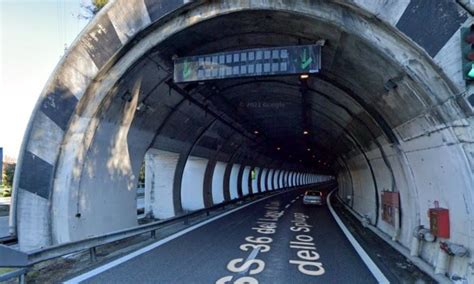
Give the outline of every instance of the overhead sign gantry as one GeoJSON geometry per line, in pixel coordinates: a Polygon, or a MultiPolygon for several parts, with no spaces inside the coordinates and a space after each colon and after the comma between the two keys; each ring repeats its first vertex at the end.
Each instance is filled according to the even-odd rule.
{"type": "Polygon", "coordinates": [[[174,61],[174,81],[178,83],[246,77],[299,74],[318,73],[321,67],[321,45],[316,44],[314,45],[306,45],[251,49],[239,50],[209,54],[177,58],[174,61]]]}

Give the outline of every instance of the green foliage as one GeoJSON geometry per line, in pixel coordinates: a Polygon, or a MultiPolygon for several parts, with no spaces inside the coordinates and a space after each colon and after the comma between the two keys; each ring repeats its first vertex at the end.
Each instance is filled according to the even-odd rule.
{"type": "Polygon", "coordinates": [[[140,169],[138,180],[138,188],[144,188],[145,184],[145,163],[143,162],[140,169]]]}
{"type": "Polygon", "coordinates": [[[2,180],[2,184],[4,187],[11,188],[13,184],[13,180],[15,171],[15,168],[16,164],[12,163],[4,163],[3,166],[2,180]]]}
{"type": "Polygon", "coordinates": [[[93,14],[95,14],[101,10],[108,2],[108,0],[92,0],[91,3],[92,1],[93,10],[93,14]]]}
{"type": "Polygon", "coordinates": [[[109,0],[90,0],[90,4],[86,4],[82,3],[81,6],[83,10],[79,16],[78,14],[78,18],[81,19],[89,20],[92,18],[107,4],[109,0]]]}
{"type": "Polygon", "coordinates": [[[4,188],[2,191],[2,195],[0,196],[5,197],[10,197],[11,195],[11,188],[4,188]]]}
{"type": "Polygon", "coordinates": [[[14,270],[14,268],[0,268],[0,275],[5,274],[14,270]]]}

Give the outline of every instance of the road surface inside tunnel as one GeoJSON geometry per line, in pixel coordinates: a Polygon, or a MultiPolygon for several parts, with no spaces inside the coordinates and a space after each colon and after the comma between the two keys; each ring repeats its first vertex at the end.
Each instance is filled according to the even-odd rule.
{"type": "MultiPolygon", "coordinates": [[[[250,205],[180,236],[153,249],[107,269],[96,268],[86,277],[73,277],[72,282],[85,280],[83,283],[376,283],[375,279],[337,225],[326,206],[319,207],[304,205],[302,201],[305,189],[298,189],[281,194],[250,205]]],[[[330,188],[319,186],[326,193],[330,188]]]]}

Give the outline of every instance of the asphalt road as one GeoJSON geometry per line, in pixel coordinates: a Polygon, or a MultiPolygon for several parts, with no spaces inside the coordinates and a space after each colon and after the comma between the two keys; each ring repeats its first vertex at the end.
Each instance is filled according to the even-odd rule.
{"type": "Polygon", "coordinates": [[[86,283],[376,283],[375,279],[355,251],[333,219],[327,207],[306,206],[301,203],[304,190],[296,190],[261,201],[202,226],[147,252],[102,272],[84,281],[86,283]]]}

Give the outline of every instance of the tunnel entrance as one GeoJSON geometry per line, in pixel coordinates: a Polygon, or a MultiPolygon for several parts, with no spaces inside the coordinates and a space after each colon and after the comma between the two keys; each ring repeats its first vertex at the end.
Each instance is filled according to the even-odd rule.
{"type": "MultiPolygon", "coordinates": [[[[458,60],[448,56],[445,47],[457,43],[454,33],[469,18],[457,4],[446,4],[442,10],[451,14],[453,21],[442,27],[444,43],[433,46],[406,27],[420,26],[422,19],[405,15],[414,9],[432,9],[422,6],[375,4],[368,6],[328,1],[255,1],[245,6],[238,1],[198,1],[166,7],[155,1],[134,2],[116,1],[91,24],[61,64],[41,97],[26,135],[16,183],[14,228],[18,233],[20,244],[25,249],[65,242],[136,225],[134,190],[142,161],[146,159],[145,211],[158,218],[167,218],[249,194],[308,182],[307,176],[334,176],[338,181],[338,194],[355,213],[406,248],[410,246],[414,226],[430,226],[426,213],[435,200],[451,211],[452,241],[471,246],[471,237],[462,232],[466,224],[471,224],[473,176],[472,171],[472,118],[463,93],[465,86],[456,79],[458,60]],[[173,78],[173,59],[238,50],[313,45],[322,40],[325,44],[321,51],[320,72],[303,79],[298,73],[291,76],[251,77],[220,80],[194,80],[178,83],[173,78]],[[398,220],[392,224],[382,220],[382,197],[385,192],[397,192],[400,198],[398,220]],[[132,12],[125,17],[120,16],[124,6],[132,12]]],[[[429,262],[434,262],[435,246],[426,246],[421,254],[429,262]]]]}

